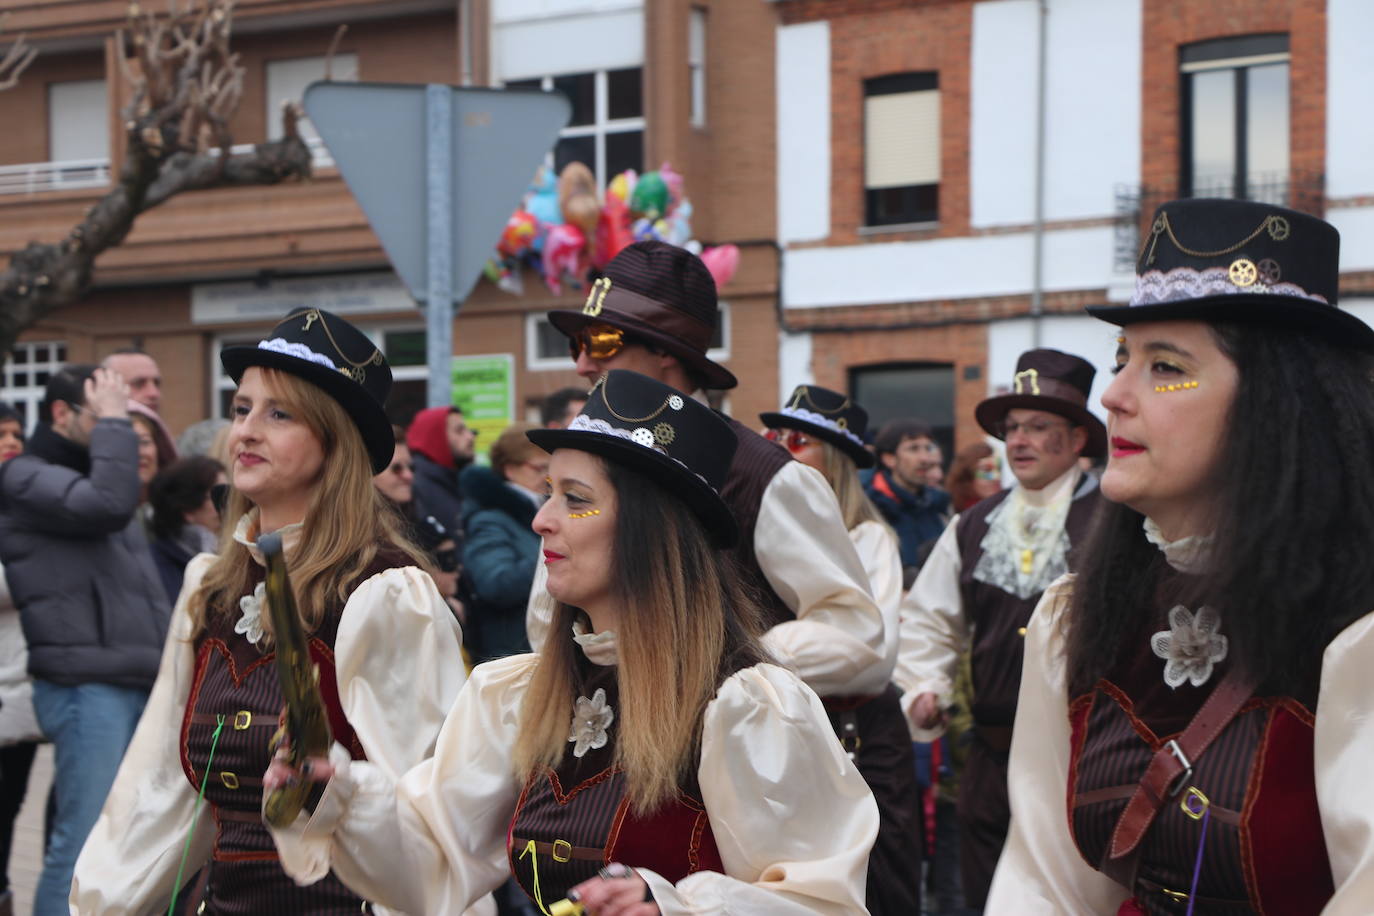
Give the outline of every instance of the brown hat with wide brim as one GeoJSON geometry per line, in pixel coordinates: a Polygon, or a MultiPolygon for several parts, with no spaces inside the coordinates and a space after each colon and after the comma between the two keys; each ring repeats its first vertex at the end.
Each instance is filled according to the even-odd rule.
{"type": "Polygon", "coordinates": [[[732,372],[706,357],[720,318],[715,283],[704,263],[694,254],[677,246],[653,240],[630,244],[608,264],[602,277],[593,285],[581,310],[552,310],[546,315],[552,325],[571,338],[588,324],[603,323],[616,327],[679,358],[684,365],[700,377],[706,389],[729,389],[739,384],[732,372]]]}
{"type": "Polygon", "coordinates": [[[1088,440],[1082,452],[1083,457],[1097,458],[1106,455],[1107,439],[1105,425],[1086,407],[1096,371],[1092,364],[1078,356],[1047,348],[1024,352],[1018,360],[1011,393],[992,397],[980,402],[975,409],[975,416],[980,426],[994,438],[1003,439],[1000,426],[1009,410],[1020,408],[1045,411],[1060,415],[1087,430],[1088,440]]]}

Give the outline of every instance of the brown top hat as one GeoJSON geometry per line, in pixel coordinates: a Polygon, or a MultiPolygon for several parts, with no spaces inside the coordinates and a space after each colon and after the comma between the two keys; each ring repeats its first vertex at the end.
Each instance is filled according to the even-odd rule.
{"type": "Polygon", "coordinates": [[[1018,360],[1011,393],[985,399],[975,407],[975,418],[984,430],[998,439],[1004,438],[999,427],[1009,410],[1020,408],[1046,411],[1061,415],[1088,430],[1088,441],[1081,455],[1088,457],[1100,457],[1106,454],[1107,439],[1105,425],[1086,407],[1096,370],[1090,363],[1080,357],[1051,349],[1043,348],[1026,351],[1018,360]]]}
{"type": "Polygon", "coordinates": [[[602,277],[593,285],[581,310],[551,310],[547,317],[556,328],[571,337],[588,324],[602,323],[617,327],[678,357],[684,364],[701,376],[707,388],[726,389],[737,386],[737,378],[728,370],[705,356],[719,321],[717,291],[709,270],[699,258],[683,248],[657,241],[642,241],[627,246],[608,264],[602,277]]]}

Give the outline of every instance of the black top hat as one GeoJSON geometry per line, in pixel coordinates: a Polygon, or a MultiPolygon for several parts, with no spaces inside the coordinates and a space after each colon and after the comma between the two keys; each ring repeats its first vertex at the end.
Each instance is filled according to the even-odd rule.
{"type": "Polygon", "coordinates": [[[319,387],[341,404],[358,428],[375,472],[379,473],[390,463],[395,447],[394,431],[383,407],[391,387],[392,375],[385,358],[369,338],[347,321],[327,311],[311,308],[295,310],[276,326],[267,339],[254,346],[233,346],[223,349],[220,356],[223,366],[237,384],[249,366],[260,366],[290,373],[319,387]]]}
{"type": "Polygon", "coordinates": [[[834,445],[851,458],[859,468],[868,468],[874,464],[874,456],[863,445],[869,419],[866,410],[841,393],[813,385],[799,385],[793,392],[787,403],[779,411],[760,413],[760,418],[769,428],[784,428],[801,430],[834,445]]]}
{"type": "Polygon", "coordinates": [[[699,517],[712,540],[720,546],[732,546],[739,535],[735,518],[719,494],[739,441],[730,426],[706,406],[655,379],[627,370],[612,370],[596,382],[582,411],[565,430],[541,429],[528,431],[527,438],[548,452],[564,447],[590,452],[631,468],[659,482],[669,492],[686,503],[699,517]]]}
{"type": "Polygon", "coordinates": [[[719,321],[717,290],[709,270],[697,256],[678,246],[652,240],[633,243],[622,250],[607,266],[602,277],[592,287],[581,311],[555,310],[548,312],[549,321],[570,338],[589,323],[605,323],[629,332],[677,356],[684,364],[701,375],[708,389],[729,389],[739,384],[733,373],[705,356],[719,321]]]}
{"type": "Polygon", "coordinates": [[[1313,216],[1263,203],[1226,199],[1186,199],[1165,203],[1158,209],[1138,259],[1135,291],[1128,305],[1087,308],[1093,316],[1115,324],[1183,319],[1235,322],[1269,322],[1325,334],[1338,343],[1369,350],[1374,349],[1374,330],[1357,317],[1336,307],[1339,272],[1339,234],[1333,226],[1313,216]]]}
{"type": "Polygon", "coordinates": [[[1018,360],[1011,393],[985,399],[975,407],[975,418],[985,431],[997,438],[1004,438],[999,426],[1010,410],[1020,408],[1046,411],[1061,415],[1088,430],[1088,440],[1081,454],[1086,457],[1105,456],[1107,440],[1105,426],[1086,406],[1096,371],[1090,363],[1080,357],[1051,349],[1043,348],[1026,351],[1018,360]]]}

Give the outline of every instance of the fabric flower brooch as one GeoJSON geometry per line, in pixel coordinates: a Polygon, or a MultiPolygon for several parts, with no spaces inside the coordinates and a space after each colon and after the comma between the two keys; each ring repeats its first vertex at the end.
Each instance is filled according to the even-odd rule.
{"type": "Polygon", "coordinates": [[[243,635],[252,643],[257,644],[263,638],[264,632],[262,624],[262,610],[265,597],[265,583],[259,583],[252,594],[241,597],[239,603],[242,615],[235,625],[235,632],[243,635]]]}
{"type": "Polygon", "coordinates": [[[608,729],[614,718],[614,711],[607,703],[604,689],[598,688],[590,699],[580,695],[575,702],[572,725],[568,741],[574,744],[573,755],[577,758],[583,757],[589,750],[602,748],[608,741],[608,729]]]}
{"type": "Polygon", "coordinates": [[[1219,633],[1220,619],[1217,611],[1205,606],[1199,609],[1195,615],[1180,604],[1169,611],[1170,630],[1156,632],[1151,638],[1151,646],[1155,655],[1166,660],[1163,676],[1166,684],[1175,690],[1186,681],[1199,688],[1210,678],[1214,665],[1224,660],[1228,650],[1228,639],[1219,633]]]}

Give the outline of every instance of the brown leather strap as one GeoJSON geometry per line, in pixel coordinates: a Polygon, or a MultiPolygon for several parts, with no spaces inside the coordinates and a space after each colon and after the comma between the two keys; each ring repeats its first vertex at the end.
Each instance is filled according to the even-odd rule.
{"type": "MultiPolygon", "coordinates": [[[[606,863],[606,849],[574,846],[560,840],[553,843],[541,841],[534,841],[535,852],[539,855],[548,856],[559,862],[575,859],[606,863]]],[[[530,839],[512,836],[512,849],[523,850],[531,842],[530,839]]]]}
{"type": "MultiPolygon", "coordinates": [[[[1074,808],[1111,801],[1117,801],[1132,797],[1138,788],[1138,784],[1122,785],[1105,787],[1081,793],[1075,795],[1073,801],[1074,808]]],[[[1240,823],[1240,812],[1209,802],[1208,809],[1212,818],[1233,827],[1238,827],[1240,823]]]]}
{"type": "Polygon", "coordinates": [[[1128,889],[1133,887],[1140,843],[1163,804],[1177,795],[1192,774],[1194,764],[1226,726],[1230,723],[1253,693],[1255,685],[1233,668],[1217,686],[1179,737],[1167,742],[1155,752],[1133,795],[1120,816],[1101,866],[1102,871],[1128,889]]]}

